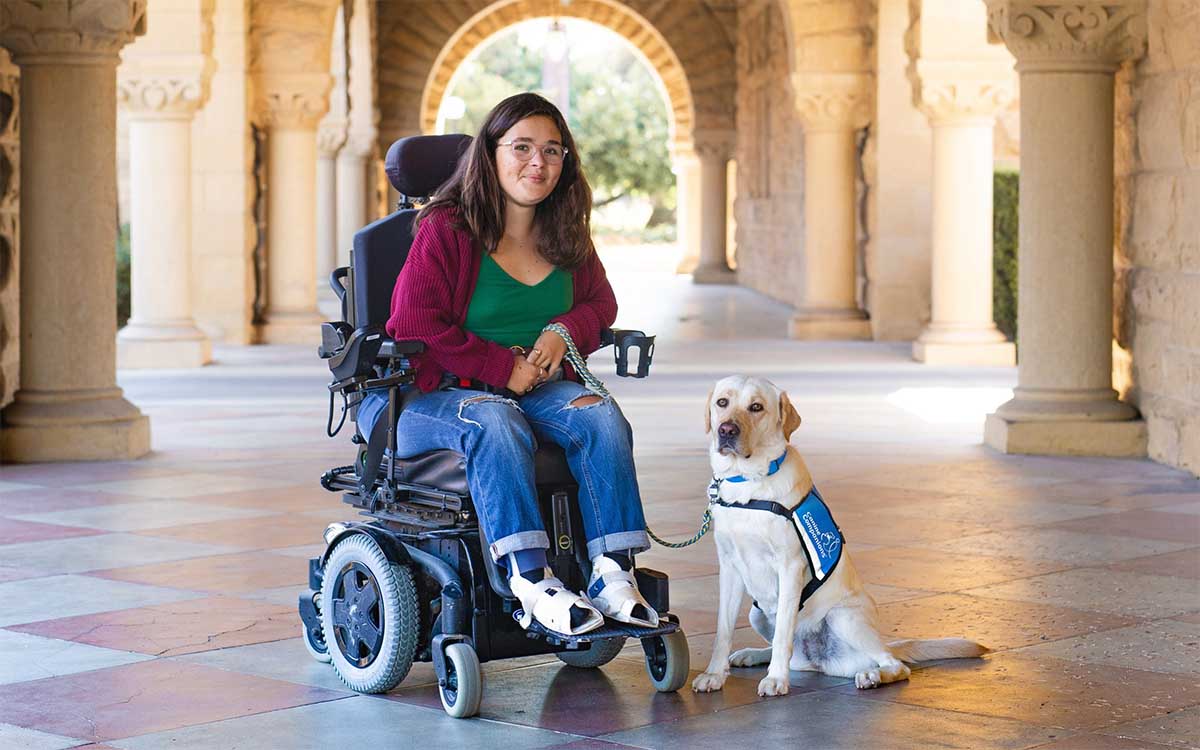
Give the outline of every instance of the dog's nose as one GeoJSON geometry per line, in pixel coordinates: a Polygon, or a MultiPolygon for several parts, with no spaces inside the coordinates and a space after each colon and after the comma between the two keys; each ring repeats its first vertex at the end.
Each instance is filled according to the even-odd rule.
{"type": "Polygon", "coordinates": [[[719,426],[718,431],[719,437],[728,439],[737,437],[740,433],[740,429],[736,423],[732,422],[724,422],[719,426]]]}

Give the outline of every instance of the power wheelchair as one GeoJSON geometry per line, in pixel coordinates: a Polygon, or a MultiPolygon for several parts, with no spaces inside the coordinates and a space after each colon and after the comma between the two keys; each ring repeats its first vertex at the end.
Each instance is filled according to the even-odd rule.
{"type": "MultiPolygon", "coordinates": [[[[343,494],[343,502],[357,509],[362,520],[331,524],[324,533],[325,552],[309,561],[309,589],[298,598],[304,641],[312,657],[331,664],[348,687],[363,693],[387,692],[403,680],[414,661],[433,661],[443,708],[454,718],[477,714],[482,696],[481,662],[550,652],[574,668],[596,668],[615,658],[629,637],[640,639],[650,680],[658,692],[675,692],[685,683],[689,669],[689,648],[677,617],[669,612],[668,576],[642,567],[636,572],[639,589],[660,616],[659,627],[647,628],[606,621],[602,628],[576,637],[553,633],[535,622],[529,631],[519,627],[520,603],[508,588],[507,575],[491,558],[479,526],[466,480],[464,455],[445,450],[394,460],[396,418],[403,404],[403,388],[414,381],[409,357],[422,351],[421,343],[391,340],[384,330],[395,282],[412,243],[416,204],[448,179],[470,140],[467,135],[416,136],[397,141],[388,151],[385,170],[401,197],[398,211],[361,229],[354,237],[350,265],[334,271],[329,282],[341,300],[343,321],[324,323],[319,355],[327,360],[332,374],[328,434],[334,437],[349,417],[356,422],[356,406],[370,389],[387,389],[388,405],[370,436],[355,431],[356,463],[331,469],[320,480],[325,489],[343,494]],[[333,429],[334,398],[342,395],[341,423],[333,429]]],[[[578,487],[560,447],[544,443],[535,454],[535,476],[544,524],[553,542],[548,557],[553,572],[574,591],[585,589],[591,570],[577,502],[578,487]]],[[[603,345],[613,344],[619,375],[646,377],[653,354],[653,338],[638,331],[606,331],[603,345]],[[631,353],[637,352],[636,369],[630,372],[631,353]]]]}

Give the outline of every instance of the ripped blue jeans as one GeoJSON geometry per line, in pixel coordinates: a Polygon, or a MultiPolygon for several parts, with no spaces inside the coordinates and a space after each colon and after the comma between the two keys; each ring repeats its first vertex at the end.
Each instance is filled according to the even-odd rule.
{"type": "MultiPolygon", "coordinates": [[[[611,397],[589,405],[573,405],[574,400],[594,394],[578,383],[560,380],[546,384],[515,400],[474,390],[444,390],[418,395],[408,402],[398,419],[397,454],[403,458],[439,449],[451,449],[466,455],[467,482],[494,560],[521,549],[550,547],[536,498],[533,457],[539,440],[549,440],[563,447],[571,471],[578,483],[580,508],[590,558],[609,551],[639,552],[650,548],[634,464],[631,427],[611,397]]],[[[360,404],[358,415],[359,432],[368,436],[375,421],[386,412],[386,393],[371,393],[360,404]]]]}

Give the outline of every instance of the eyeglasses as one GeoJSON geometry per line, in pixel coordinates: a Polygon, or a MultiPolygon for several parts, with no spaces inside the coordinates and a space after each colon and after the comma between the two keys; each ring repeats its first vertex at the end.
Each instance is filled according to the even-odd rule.
{"type": "Polygon", "coordinates": [[[529,141],[519,140],[507,141],[496,145],[510,147],[514,156],[521,162],[527,162],[531,160],[536,150],[540,150],[545,162],[554,165],[561,164],[569,151],[560,145],[551,143],[540,147],[529,141]]]}

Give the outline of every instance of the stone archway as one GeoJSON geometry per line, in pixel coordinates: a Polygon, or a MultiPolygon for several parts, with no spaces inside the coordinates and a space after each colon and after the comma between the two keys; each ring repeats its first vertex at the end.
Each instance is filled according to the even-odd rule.
{"type": "Polygon", "coordinates": [[[425,133],[433,132],[437,113],[454,73],[470,53],[507,28],[527,20],[551,16],[572,18],[590,21],[617,33],[635,48],[661,81],[667,102],[672,140],[689,139],[694,126],[695,108],[686,73],[678,57],[659,31],[645,19],[625,6],[599,0],[581,0],[565,6],[543,0],[517,0],[486,8],[457,30],[436,59],[423,90],[419,106],[420,130],[425,133]]]}
{"type": "Polygon", "coordinates": [[[732,278],[725,260],[726,165],[733,158],[737,72],[735,60],[737,4],[726,0],[666,3],[656,0],[572,0],[469,0],[452,4],[432,4],[415,0],[390,0],[378,3],[380,142],[381,154],[396,138],[433,131],[438,109],[455,70],[468,53],[500,30],[526,20],[545,17],[571,17],[592,21],[621,35],[639,51],[663,83],[672,122],[671,150],[678,178],[679,212],[679,240],[688,269],[699,264],[696,280],[727,281],[732,278]]]}

